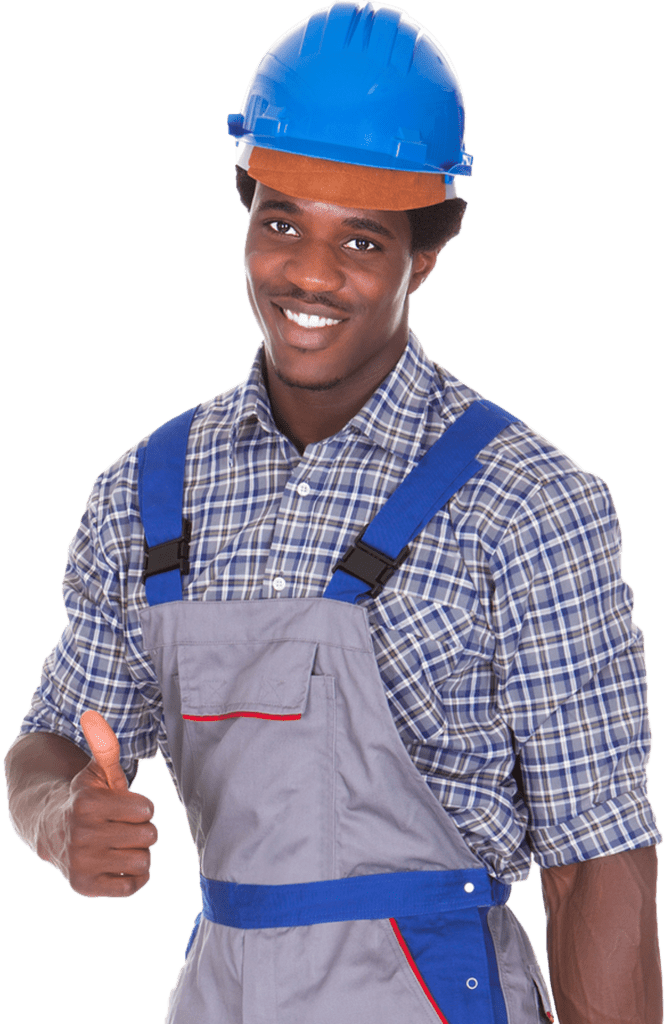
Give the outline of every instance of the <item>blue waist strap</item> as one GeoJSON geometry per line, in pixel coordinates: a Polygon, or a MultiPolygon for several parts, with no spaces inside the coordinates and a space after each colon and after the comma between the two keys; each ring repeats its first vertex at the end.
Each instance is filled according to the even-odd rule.
{"type": "Polygon", "coordinates": [[[315,882],[278,885],[253,885],[214,880],[200,876],[203,899],[203,914],[209,921],[238,928],[252,929],[301,926],[335,921],[384,919],[502,904],[509,898],[510,887],[490,877],[484,869],[386,873],[315,882]]]}

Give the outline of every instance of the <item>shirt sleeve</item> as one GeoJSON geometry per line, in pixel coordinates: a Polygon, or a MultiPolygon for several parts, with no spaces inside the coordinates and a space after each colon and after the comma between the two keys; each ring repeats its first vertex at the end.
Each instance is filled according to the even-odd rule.
{"type": "Polygon", "coordinates": [[[537,863],[546,868],[658,843],[660,839],[646,795],[646,767],[650,741],[646,702],[646,685],[641,634],[632,622],[632,594],[620,577],[620,532],[610,495],[602,481],[582,473],[560,478],[540,487],[524,504],[496,550],[492,561],[495,589],[493,613],[497,642],[494,669],[498,682],[498,707],[512,732],[521,769],[523,794],[529,814],[528,839],[537,863]]]}
{"type": "Polygon", "coordinates": [[[158,687],[150,661],[142,650],[137,614],[128,609],[128,593],[141,575],[142,530],[130,483],[137,459],[128,458],[98,480],[70,549],[63,588],[68,624],[58,644],[46,660],[41,681],[21,728],[21,733],[45,731],[60,734],[91,754],[79,724],[82,711],[92,708],[102,714],[119,738],[122,767],[131,781],[135,777],[138,758],[154,756],[160,739],[161,705],[158,687]]]}

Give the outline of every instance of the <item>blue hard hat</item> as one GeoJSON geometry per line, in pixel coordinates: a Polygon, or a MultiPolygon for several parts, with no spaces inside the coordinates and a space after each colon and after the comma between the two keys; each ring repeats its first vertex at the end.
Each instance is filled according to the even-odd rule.
{"type": "Polygon", "coordinates": [[[415,23],[393,8],[336,3],[328,10],[318,12],[281,38],[265,55],[248,90],[243,113],[228,116],[229,133],[244,142],[258,147],[364,166],[450,175],[470,175],[473,158],[464,151],[464,113],[460,88],[445,57],[415,23]]]}

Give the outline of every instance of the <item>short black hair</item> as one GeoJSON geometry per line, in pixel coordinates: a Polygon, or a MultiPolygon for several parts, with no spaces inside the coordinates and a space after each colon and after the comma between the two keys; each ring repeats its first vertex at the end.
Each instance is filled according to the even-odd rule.
{"type": "MultiPolygon", "coordinates": [[[[434,205],[405,211],[408,216],[411,228],[412,252],[439,250],[451,239],[459,233],[467,203],[462,199],[457,197],[434,205]]],[[[236,186],[241,200],[245,207],[250,210],[256,186],[256,182],[245,169],[236,166],[236,186]]]]}

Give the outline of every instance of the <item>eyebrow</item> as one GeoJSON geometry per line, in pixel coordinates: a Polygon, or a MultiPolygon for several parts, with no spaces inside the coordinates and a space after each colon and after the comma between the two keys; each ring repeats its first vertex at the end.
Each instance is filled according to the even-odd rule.
{"type": "MultiPolygon", "coordinates": [[[[362,231],[369,231],[394,241],[396,236],[386,227],[372,218],[351,217],[346,219],[342,222],[343,226],[362,231]]],[[[267,199],[260,204],[258,211],[273,210],[280,211],[292,215],[302,214],[303,210],[296,204],[287,200],[267,199]]]]}
{"type": "Polygon", "coordinates": [[[355,229],[365,231],[370,231],[394,241],[396,236],[387,228],[378,222],[370,218],[364,218],[352,217],[344,220],[342,225],[355,229]]]}
{"type": "Polygon", "coordinates": [[[267,199],[261,203],[258,209],[258,213],[267,210],[278,210],[289,214],[296,215],[302,213],[302,209],[292,202],[273,199],[267,199]]]}

